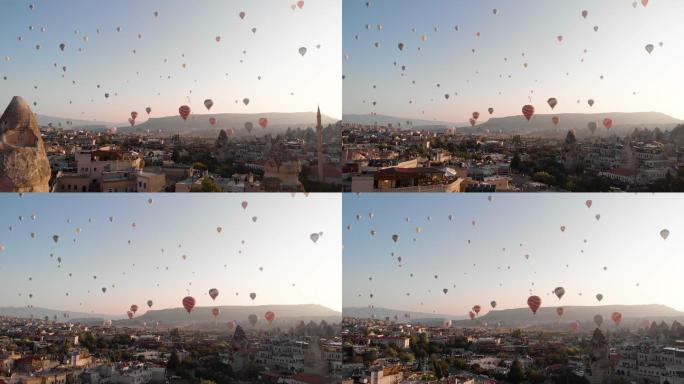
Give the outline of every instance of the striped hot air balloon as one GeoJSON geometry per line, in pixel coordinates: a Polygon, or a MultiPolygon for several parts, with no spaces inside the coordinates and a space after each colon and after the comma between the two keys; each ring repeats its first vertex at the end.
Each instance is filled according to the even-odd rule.
{"type": "Polygon", "coordinates": [[[522,109],[522,112],[525,118],[529,121],[534,114],[535,111],[534,106],[527,104],[529,105],[524,105],[522,109]]]}
{"type": "Polygon", "coordinates": [[[185,308],[188,313],[192,313],[191,312],[194,307],[196,302],[194,298],[190,296],[187,296],[183,298],[182,303],[183,307],[185,308]]]}
{"type": "Polygon", "coordinates": [[[179,107],[179,115],[184,119],[182,120],[187,120],[188,117],[191,111],[190,107],[186,105],[181,105],[183,106],[179,107]]]}
{"type": "Polygon", "coordinates": [[[531,296],[527,299],[527,303],[530,309],[532,310],[533,314],[537,314],[536,313],[539,308],[541,304],[541,298],[537,296],[531,296]]]}

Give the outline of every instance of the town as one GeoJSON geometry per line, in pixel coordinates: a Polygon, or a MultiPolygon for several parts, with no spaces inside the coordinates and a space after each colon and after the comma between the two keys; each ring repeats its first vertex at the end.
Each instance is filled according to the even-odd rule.
{"type": "Polygon", "coordinates": [[[443,320],[441,324],[421,321],[344,317],[342,329],[344,361],[341,369],[346,383],[446,383],[451,384],[506,383],[684,383],[684,327],[676,320],[668,324],[664,322],[645,322],[633,328],[599,328],[574,322],[550,329],[537,326],[514,328],[481,322],[472,326],[460,326],[450,320],[443,320]]]}
{"type": "Polygon", "coordinates": [[[387,125],[369,125],[344,123],[342,131],[343,149],[343,178],[345,191],[358,192],[519,192],[551,191],[556,192],[598,192],[621,191],[647,192],[684,191],[684,125],[680,125],[669,131],[637,129],[625,137],[616,136],[576,138],[574,131],[568,131],[564,139],[505,133],[461,133],[451,128],[440,130],[423,130],[387,125]]]}
{"type": "Polygon", "coordinates": [[[180,328],[168,327],[157,324],[115,325],[120,321],[105,320],[100,324],[91,324],[93,320],[71,323],[68,312],[61,317],[30,318],[0,317],[0,384],[83,384],[214,383],[267,383],[314,384],[338,382],[335,376],[341,365],[342,356],[341,343],[337,336],[340,330],[339,324],[328,324],[325,320],[293,323],[286,330],[276,326],[270,328],[232,322],[217,324],[212,323],[180,328]]]}
{"type": "MultiPolygon", "coordinates": [[[[189,134],[174,134],[164,130],[159,132],[134,130],[123,131],[113,127],[97,130],[75,127],[63,122],[39,125],[28,105],[22,98],[15,96],[0,120],[13,146],[4,147],[2,156],[9,158],[16,152],[21,152],[22,161],[9,162],[0,169],[0,190],[19,192],[293,192],[328,192],[341,190],[341,176],[339,165],[341,144],[338,124],[322,125],[320,109],[314,127],[289,127],[281,133],[235,134],[232,128],[218,130],[214,137],[189,134]]],[[[246,123],[249,133],[253,129],[251,123],[246,123]]]]}

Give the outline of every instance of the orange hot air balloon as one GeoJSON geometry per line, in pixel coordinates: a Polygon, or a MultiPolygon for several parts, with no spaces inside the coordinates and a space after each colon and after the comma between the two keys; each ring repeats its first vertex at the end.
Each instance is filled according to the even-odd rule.
{"type": "Polygon", "coordinates": [[[131,304],[130,310],[131,312],[136,313],[138,309],[138,306],[134,304],[132,306],[131,304]]]}
{"type": "Polygon", "coordinates": [[[212,315],[216,318],[220,315],[220,311],[219,308],[213,308],[212,311],[212,315]]]}
{"type": "Polygon", "coordinates": [[[185,308],[188,313],[192,313],[191,312],[195,305],[195,300],[194,298],[190,296],[187,296],[183,298],[182,303],[183,307],[185,308]]]}
{"type": "Polygon", "coordinates": [[[620,323],[622,319],[622,314],[619,312],[613,312],[611,316],[611,318],[617,327],[620,323]]]}
{"type": "Polygon", "coordinates": [[[603,124],[606,129],[610,129],[611,128],[613,124],[613,120],[609,118],[605,118],[603,121],[603,124]]]}
{"type": "Polygon", "coordinates": [[[275,316],[274,312],[270,311],[267,311],[265,314],[265,318],[268,322],[270,325],[275,318],[275,316]]]}
{"type": "Polygon", "coordinates": [[[132,311],[127,311],[127,315],[129,319],[132,319],[134,314],[132,311]]]}
{"type": "Polygon", "coordinates": [[[210,116],[209,121],[212,126],[215,126],[217,122],[216,118],[215,117],[211,117],[210,116]]]}
{"type": "Polygon", "coordinates": [[[529,121],[534,114],[535,108],[534,110],[534,106],[528,104],[528,105],[523,106],[522,111],[523,114],[525,118],[529,121]]]}
{"type": "Polygon", "coordinates": [[[188,117],[191,111],[190,107],[186,105],[182,105],[184,106],[179,107],[179,113],[183,120],[187,120],[188,117]]]}
{"type": "Polygon", "coordinates": [[[527,303],[530,309],[532,310],[533,314],[537,314],[536,313],[539,308],[541,304],[541,298],[537,296],[531,296],[527,299],[527,303]]]}
{"type": "Polygon", "coordinates": [[[476,314],[472,311],[470,311],[469,314],[470,319],[473,320],[475,318],[476,314]]]}
{"type": "Polygon", "coordinates": [[[563,315],[564,313],[564,308],[562,307],[558,307],[556,310],[556,312],[559,317],[563,315]]]}
{"type": "Polygon", "coordinates": [[[553,116],[552,119],[552,123],[553,121],[554,125],[558,125],[560,121],[560,118],[557,116],[553,116]]]}
{"type": "Polygon", "coordinates": [[[479,118],[480,114],[479,112],[473,112],[472,115],[473,119],[477,120],[479,118]]]}
{"type": "Polygon", "coordinates": [[[258,120],[258,124],[264,129],[268,126],[268,119],[266,118],[261,118],[258,120]]]}
{"type": "Polygon", "coordinates": [[[481,309],[480,305],[477,305],[473,306],[472,310],[477,314],[479,314],[479,313],[481,309]]]}

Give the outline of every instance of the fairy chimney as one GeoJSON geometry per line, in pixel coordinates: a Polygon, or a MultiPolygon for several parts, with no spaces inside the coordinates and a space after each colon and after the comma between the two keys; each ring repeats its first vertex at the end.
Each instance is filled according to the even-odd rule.
{"type": "Polygon", "coordinates": [[[49,192],[48,184],[51,174],[50,168],[43,142],[36,119],[26,102],[20,96],[15,96],[8,106],[0,119],[0,192],[49,192]]]}

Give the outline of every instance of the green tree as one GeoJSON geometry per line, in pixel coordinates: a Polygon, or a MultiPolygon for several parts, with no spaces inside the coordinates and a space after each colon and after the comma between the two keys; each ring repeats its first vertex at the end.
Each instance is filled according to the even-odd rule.
{"type": "Polygon", "coordinates": [[[508,378],[511,382],[516,383],[520,382],[525,379],[525,375],[524,370],[521,362],[520,362],[517,357],[513,362],[508,374],[508,378]]]}

